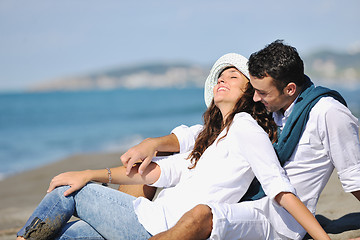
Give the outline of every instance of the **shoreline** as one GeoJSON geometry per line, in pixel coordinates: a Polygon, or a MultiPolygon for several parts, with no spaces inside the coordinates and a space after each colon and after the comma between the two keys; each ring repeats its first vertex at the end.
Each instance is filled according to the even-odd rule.
{"type": "MultiPolygon", "coordinates": [[[[122,153],[92,153],[90,154],[84,154],[74,155],[42,167],[13,175],[0,181],[0,240],[14,239],[15,235],[19,228],[23,226],[28,218],[34,210],[45,194],[51,179],[58,174],[62,172],[113,167],[121,165],[120,157],[122,153]]],[[[356,237],[360,237],[360,203],[352,194],[344,192],[335,172],[334,172],[320,197],[316,214],[319,221],[324,227],[332,239],[347,239],[356,237]]]]}
{"type": "Polygon", "coordinates": [[[0,191],[1,195],[0,200],[0,240],[13,239],[16,233],[25,223],[28,218],[45,195],[51,179],[58,174],[67,171],[76,171],[80,170],[104,168],[109,167],[113,167],[121,165],[120,157],[122,153],[92,153],[88,154],[74,155],[38,168],[10,176],[0,181],[0,191]]]}

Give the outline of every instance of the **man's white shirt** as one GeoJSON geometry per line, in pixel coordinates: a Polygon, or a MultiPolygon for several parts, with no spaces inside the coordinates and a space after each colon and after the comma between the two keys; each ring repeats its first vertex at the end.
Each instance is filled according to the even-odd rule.
{"type": "MultiPolygon", "coordinates": [[[[351,192],[360,190],[360,154],[359,131],[358,119],[352,115],[349,109],[336,100],[330,97],[323,97],[315,105],[310,112],[309,118],[304,131],[295,150],[289,160],[285,163],[284,168],[291,183],[295,188],[298,196],[314,215],[319,197],[335,167],[345,192],[351,192]]],[[[268,219],[278,232],[288,237],[295,239],[300,239],[305,235],[305,231],[295,219],[283,209],[276,206],[263,199],[253,202],[254,208],[265,214],[268,219]]],[[[172,131],[178,138],[180,145],[180,151],[187,151],[193,147],[197,135],[202,129],[202,125],[196,125],[191,127],[183,126],[179,126],[172,131]]],[[[281,129],[285,126],[286,122],[294,107],[294,102],[283,114],[279,112],[273,113],[274,120],[281,129]]],[[[235,207],[241,207],[241,203],[236,205],[240,205],[235,207]]]]}

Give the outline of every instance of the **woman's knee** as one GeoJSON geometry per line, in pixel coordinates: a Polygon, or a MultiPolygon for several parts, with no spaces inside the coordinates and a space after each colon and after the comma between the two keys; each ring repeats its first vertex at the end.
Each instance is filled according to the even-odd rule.
{"type": "Polygon", "coordinates": [[[54,189],[45,196],[44,199],[47,199],[49,202],[49,199],[52,199],[54,202],[54,200],[58,201],[59,199],[63,199],[63,198],[65,199],[64,193],[68,188],[69,190],[69,186],[60,186],[54,189]]]}

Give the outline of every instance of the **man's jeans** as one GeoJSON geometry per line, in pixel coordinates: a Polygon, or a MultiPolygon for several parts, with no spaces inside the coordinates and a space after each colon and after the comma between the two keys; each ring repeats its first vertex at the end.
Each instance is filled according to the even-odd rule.
{"type": "Polygon", "coordinates": [[[26,239],[149,239],[151,236],[139,222],[136,215],[132,204],[134,197],[112,189],[95,184],[87,184],[85,187],[65,198],[64,193],[69,187],[67,186],[59,187],[47,194],[38,206],[23,228],[18,232],[17,236],[22,236],[26,239]],[[80,218],[82,220],[66,223],[73,215],[80,218]]]}

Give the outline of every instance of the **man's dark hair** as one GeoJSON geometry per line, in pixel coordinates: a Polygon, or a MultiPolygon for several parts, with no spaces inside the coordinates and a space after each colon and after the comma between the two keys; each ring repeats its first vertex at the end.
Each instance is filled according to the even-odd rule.
{"type": "Polygon", "coordinates": [[[298,53],[295,47],[290,46],[283,43],[283,40],[276,40],[261,50],[252,54],[249,59],[248,66],[250,75],[260,79],[269,76],[275,80],[274,83],[278,90],[282,91],[287,84],[291,82],[295,83],[298,86],[302,86],[305,81],[304,70],[304,66],[303,62],[298,53]]]}

